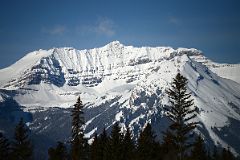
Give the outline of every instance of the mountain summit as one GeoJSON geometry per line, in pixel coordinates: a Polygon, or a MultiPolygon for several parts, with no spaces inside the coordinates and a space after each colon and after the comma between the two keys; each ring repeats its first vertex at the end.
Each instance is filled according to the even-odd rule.
{"type": "MultiPolygon", "coordinates": [[[[119,122],[123,129],[129,126],[137,137],[139,132],[149,121],[153,126],[160,139],[161,137],[161,131],[167,127],[168,123],[165,116],[163,108],[168,106],[169,101],[165,90],[169,88],[173,77],[179,72],[188,78],[188,90],[193,96],[195,105],[198,107],[199,112],[196,119],[201,122],[195,132],[201,132],[208,143],[209,148],[214,145],[220,145],[224,147],[230,146],[233,150],[235,154],[240,153],[240,132],[239,128],[240,116],[240,85],[239,64],[221,64],[213,62],[204,56],[202,52],[196,49],[192,49],[182,48],[174,49],[170,47],[141,47],[125,46],[118,41],[114,41],[102,47],[86,50],[79,50],[72,48],[56,48],[48,50],[42,50],[31,52],[14,64],[4,69],[0,70],[0,83],[1,91],[0,99],[2,107],[7,107],[5,102],[11,100],[19,105],[20,113],[8,106],[9,117],[5,116],[4,123],[8,124],[20,116],[24,116],[29,121],[28,126],[37,137],[35,141],[40,142],[44,137],[50,140],[45,143],[40,143],[39,148],[45,149],[57,141],[70,136],[70,110],[76,99],[80,95],[85,105],[86,132],[85,137],[92,137],[95,132],[100,133],[104,127],[109,131],[112,126],[115,122],[119,122]]],[[[8,127],[4,125],[1,129],[5,131],[8,127]]]]}
{"type": "Polygon", "coordinates": [[[130,69],[131,72],[136,72],[136,67],[130,67],[133,66],[137,66],[143,64],[149,64],[171,59],[171,58],[185,54],[189,56],[201,56],[201,52],[195,49],[188,49],[182,48],[175,50],[169,47],[145,47],[137,48],[130,46],[124,46],[118,41],[114,41],[101,48],[97,48],[88,50],[77,50],[73,48],[56,48],[48,50],[41,50],[30,53],[11,66],[0,71],[2,76],[0,85],[4,88],[18,88],[30,84],[40,84],[40,82],[48,82],[58,86],[62,86],[66,84],[70,86],[76,86],[83,83],[86,86],[95,86],[105,78],[106,76],[120,74],[126,74],[122,68],[130,69]]]}

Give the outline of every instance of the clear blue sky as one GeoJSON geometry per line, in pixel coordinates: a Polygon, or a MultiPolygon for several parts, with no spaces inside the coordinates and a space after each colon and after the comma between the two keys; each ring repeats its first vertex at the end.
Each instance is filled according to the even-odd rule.
{"type": "Polygon", "coordinates": [[[27,53],[34,50],[68,46],[80,49],[99,47],[104,45],[114,40],[118,40],[125,45],[142,46],[171,46],[175,48],[180,47],[193,47],[202,50],[206,56],[217,62],[240,63],[240,0],[1,0],[0,9],[0,68],[6,67],[22,57],[27,53]]]}

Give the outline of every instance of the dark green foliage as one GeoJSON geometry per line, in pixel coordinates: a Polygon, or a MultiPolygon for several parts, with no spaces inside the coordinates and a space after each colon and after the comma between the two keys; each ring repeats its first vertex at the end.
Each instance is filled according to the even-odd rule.
{"type": "Polygon", "coordinates": [[[191,120],[196,117],[196,107],[193,107],[193,101],[191,98],[190,100],[191,94],[187,93],[187,87],[186,89],[187,81],[188,80],[179,73],[178,73],[174,79],[170,89],[166,90],[169,97],[170,104],[169,108],[166,108],[166,111],[167,115],[171,121],[171,124],[168,131],[166,131],[170,133],[166,133],[171,140],[172,145],[174,148],[175,146],[174,151],[176,151],[177,159],[183,160],[182,159],[187,155],[185,155],[187,150],[191,145],[189,141],[191,131],[195,128],[197,123],[193,122],[188,122],[191,120]]]}
{"type": "Polygon", "coordinates": [[[112,129],[111,135],[110,136],[108,150],[109,148],[109,159],[114,160],[121,160],[123,159],[122,152],[122,148],[123,150],[122,146],[123,136],[120,131],[121,131],[121,130],[118,123],[115,123],[112,129]]]}
{"type": "Polygon", "coordinates": [[[102,134],[100,134],[99,143],[100,144],[99,147],[99,152],[100,150],[99,155],[99,160],[105,160],[109,158],[108,154],[109,152],[108,153],[109,149],[109,137],[108,137],[105,129],[104,127],[102,134]]]}
{"type": "Polygon", "coordinates": [[[145,159],[153,160],[157,158],[156,151],[157,147],[157,143],[155,141],[156,136],[155,135],[150,124],[148,123],[146,127],[144,129],[140,134],[139,138],[138,138],[137,155],[137,159],[140,160],[147,160],[145,159]]]}
{"type": "Polygon", "coordinates": [[[214,160],[212,158],[211,151],[210,150],[206,150],[207,152],[207,158],[205,159],[210,160],[214,160]]]}
{"type": "Polygon", "coordinates": [[[21,118],[15,129],[15,140],[12,147],[13,148],[12,157],[15,160],[29,160],[33,159],[33,147],[30,140],[28,136],[28,129],[25,125],[22,118],[21,118]]]}
{"type": "Polygon", "coordinates": [[[234,160],[235,158],[231,152],[229,146],[226,150],[225,148],[222,149],[221,160],[234,160]]]}
{"type": "Polygon", "coordinates": [[[7,138],[5,137],[4,136],[0,131],[0,160],[7,159],[9,159],[10,153],[10,144],[7,138]]]}
{"type": "Polygon", "coordinates": [[[87,141],[84,137],[83,128],[84,123],[85,125],[83,114],[84,114],[83,109],[83,105],[81,100],[79,96],[77,100],[77,101],[74,105],[72,112],[72,132],[71,149],[71,156],[73,160],[77,160],[81,159],[82,160],[87,159],[87,150],[88,146],[87,141]]]}
{"type": "Polygon", "coordinates": [[[205,160],[209,157],[207,157],[207,153],[205,148],[204,141],[201,136],[197,136],[195,140],[195,144],[194,142],[193,147],[191,151],[191,159],[194,160],[205,160]]]}
{"type": "Polygon", "coordinates": [[[172,133],[168,130],[164,133],[163,138],[163,142],[161,146],[162,154],[162,155],[164,159],[165,160],[175,160],[177,159],[176,150],[176,146],[173,144],[175,144],[172,138],[173,137],[172,133]]]}
{"type": "Polygon", "coordinates": [[[129,128],[127,128],[127,130],[124,136],[122,146],[123,144],[123,151],[122,149],[123,159],[126,160],[132,160],[134,159],[135,151],[135,147],[133,139],[132,134],[129,128]]]}
{"type": "Polygon", "coordinates": [[[216,146],[214,146],[212,157],[213,160],[219,160],[220,159],[220,155],[219,154],[216,146]]]}
{"type": "Polygon", "coordinates": [[[55,147],[57,148],[49,148],[48,152],[49,158],[49,160],[66,160],[68,159],[68,155],[67,150],[65,146],[62,142],[58,142],[57,146],[55,147]]]}
{"type": "Polygon", "coordinates": [[[226,148],[223,148],[220,150],[219,151],[215,145],[212,155],[212,160],[235,160],[238,158],[234,157],[234,156],[230,149],[230,148],[229,146],[226,150],[226,148]]]}
{"type": "MultiPolygon", "coordinates": [[[[56,148],[49,148],[48,152],[49,160],[98,160],[233,160],[237,159],[232,153],[229,146],[227,149],[223,148],[220,153],[215,146],[213,152],[205,148],[203,139],[200,136],[196,137],[195,142],[190,144],[190,133],[196,126],[196,122],[187,123],[197,115],[193,112],[197,110],[189,108],[193,105],[193,100],[189,100],[190,94],[186,94],[186,89],[187,79],[182,76],[179,73],[173,81],[172,88],[166,92],[169,94],[171,106],[166,111],[172,123],[163,136],[163,142],[160,146],[159,142],[158,142],[150,124],[147,124],[143,131],[141,132],[137,142],[136,147],[130,130],[128,127],[124,136],[121,132],[121,129],[117,123],[114,124],[109,138],[104,127],[103,133],[98,136],[95,134],[93,143],[89,146],[84,136],[83,126],[85,125],[83,114],[83,105],[80,96],[78,99],[72,111],[72,129],[71,154],[69,155],[65,146],[62,142],[58,142],[56,148]]],[[[28,129],[25,125],[22,118],[15,128],[14,140],[11,146],[7,139],[0,132],[0,160],[33,160],[33,146],[28,136],[28,129]]]]}
{"type": "Polygon", "coordinates": [[[101,151],[100,146],[101,148],[97,134],[95,134],[93,143],[92,144],[90,147],[90,159],[93,160],[98,160],[102,159],[101,156],[101,152],[100,154],[101,151]]]}
{"type": "Polygon", "coordinates": [[[97,134],[95,134],[93,143],[92,144],[90,147],[90,156],[91,160],[105,160],[110,159],[109,144],[109,137],[107,135],[105,128],[104,128],[103,132],[99,135],[101,136],[97,136],[97,134]]]}

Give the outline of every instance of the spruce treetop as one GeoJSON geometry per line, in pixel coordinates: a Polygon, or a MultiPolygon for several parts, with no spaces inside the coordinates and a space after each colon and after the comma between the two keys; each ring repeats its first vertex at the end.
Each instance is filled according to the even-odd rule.
{"type": "Polygon", "coordinates": [[[165,143],[167,144],[170,142],[169,146],[173,147],[177,154],[177,159],[182,160],[186,153],[186,152],[192,145],[190,141],[191,136],[191,132],[193,131],[197,124],[197,122],[193,122],[192,119],[194,119],[197,115],[197,109],[194,105],[193,99],[191,99],[191,94],[187,92],[187,80],[184,76],[179,73],[178,73],[175,78],[174,78],[170,88],[166,91],[169,97],[170,106],[169,104],[169,106],[165,108],[166,112],[166,114],[169,118],[171,121],[171,123],[168,130],[164,133],[165,135],[165,140],[168,139],[168,142],[165,143]]]}

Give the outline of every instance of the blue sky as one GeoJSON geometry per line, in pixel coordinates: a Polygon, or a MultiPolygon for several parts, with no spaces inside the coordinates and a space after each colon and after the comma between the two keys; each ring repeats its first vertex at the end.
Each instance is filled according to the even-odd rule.
{"type": "Polygon", "coordinates": [[[202,50],[207,57],[217,62],[240,63],[240,0],[1,0],[0,11],[0,68],[3,68],[13,63],[22,57],[27,53],[34,50],[68,46],[80,49],[100,47],[114,40],[118,40],[125,45],[142,46],[171,46],[175,48],[180,47],[193,47],[202,50]]]}

